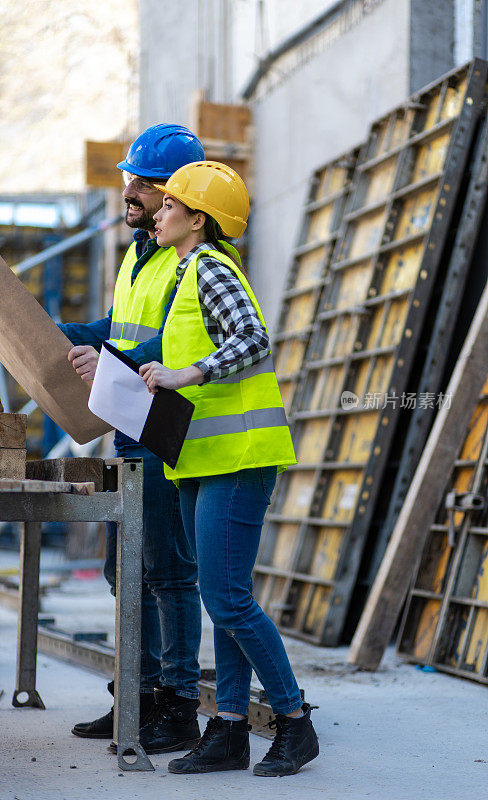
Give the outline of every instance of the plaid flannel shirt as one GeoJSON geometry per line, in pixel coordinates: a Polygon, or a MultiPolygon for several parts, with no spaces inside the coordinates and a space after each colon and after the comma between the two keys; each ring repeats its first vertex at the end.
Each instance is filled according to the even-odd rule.
{"type": "MultiPolygon", "coordinates": [[[[244,288],[232,270],[216,259],[207,256],[199,259],[197,269],[197,284],[203,319],[208,335],[217,349],[213,354],[193,364],[201,369],[204,376],[203,383],[217,381],[239,372],[261,361],[270,354],[270,345],[268,335],[258,316],[253,304],[244,288]]],[[[177,288],[186,268],[194,256],[203,250],[213,249],[208,243],[201,243],[184,256],[177,268],[177,288]]]]}

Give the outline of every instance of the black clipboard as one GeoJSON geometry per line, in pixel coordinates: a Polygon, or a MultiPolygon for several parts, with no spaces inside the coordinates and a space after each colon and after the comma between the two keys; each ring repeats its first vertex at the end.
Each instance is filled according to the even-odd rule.
{"type": "MultiPolygon", "coordinates": [[[[138,442],[164,461],[171,469],[175,469],[191,420],[195,407],[193,403],[176,391],[163,388],[159,388],[154,397],[138,442]]],[[[139,365],[128,356],[124,351],[120,351],[114,346],[108,342],[104,342],[102,346],[112,355],[118,359],[130,369],[139,374],[139,365]]]]}

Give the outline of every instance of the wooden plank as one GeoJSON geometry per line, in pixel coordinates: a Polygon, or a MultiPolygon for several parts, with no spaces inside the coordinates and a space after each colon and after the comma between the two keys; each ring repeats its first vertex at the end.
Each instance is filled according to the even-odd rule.
{"type": "Polygon", "coordinates": [[[93,482],[81,483],[73,483],[58,481],[24,480],[4,479],[0,479],[0,493],[6,492],[13,493],[71,493],[79,495],[92,495],[95,491],[95,487],[93,482]]]}
{"type": "Polygon", "coordinates": [[[249,106],[243,104],[239,105],[233,104],[220,104],[201,101],[198,105],[197,112],[197,132],[199,137],[235,142],[246,142],[248,138],[248,129],[251,122],[251,110],[249,106]]]}
{"type": "Polygon", "coordinates": [[[114,187],[119,189],[123,188],[122,172],[116,168],[117,163],[125,159],[128,147],[126,143],[115,141],[103,142],[85,141],[85,147],[86,169],[85,180],[88,185],[100,187],[114,187]]]}
{"type": "Polygon", "coordinates": [[[28,461],[26,467],[26,478],[45,481],[63,481],[73,483],[93,482],[95,487],[95,491],[103,491],[103,459],[97,458],[83,458],[70,457],[64,458],[28,461]]]}
{"type": "Polygon", "coordinates": [[[0,413],[0,448],[22,449],[26,450],[26,432],[27,416],[24,414],[8,413],[0,413]]]}
{"type": "Polygon", "coordinates": [[[21,480],[25,477],[26,461],[26,450],[18,448],[0,448],[0,478],[21,480]]]}
{"type": "Polygon", "coordinates": [[[45,311],[0,256],[0,361],[24,390],[54,422],[81,444],[88,442],[110,430],[109,426],[91,413],[87,405],[90,388],[73,369],[67,358],[72,345],[45,311]]]}
{"type": "Polygon", "coordinates": [[[93,495],[95,492],[95,484],[92,482],[85,482],[81,483],[70,483],[70,493],[81,495],[93,495]]]}
{"type": "Polygon", "coordinates": [[[35,493],[46,492],[53,492],[57,493],[64,492],[70,492],[70,484],[63,482],[53,482],[21,479],[23,480],[6,479],[4,478],[0,480],[0,492],[13,492],[18,493],[31,492],[35,493]]]}
{"type": "Polygon", "coordinates": [[[348,661],[364,669],[375,670],[379,665],[384,652],[390,641],[414,570],[420,556],[445,488],[446,474],[453,464],[464,441],[468,427],[486,378],[486,353],[488,345],[488,283],[484,290],[446,392],[452,398],[450,408],[443,407],[439,411],[400,514],[350,647],[348,661]]]}

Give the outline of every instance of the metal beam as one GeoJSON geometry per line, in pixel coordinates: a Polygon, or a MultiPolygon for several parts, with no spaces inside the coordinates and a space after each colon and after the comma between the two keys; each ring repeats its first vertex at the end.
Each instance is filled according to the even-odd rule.
{"type": "MultiPolygon", "coordinates": [[[[67,633],[40,628],[38,632],[38,651],[42,653],[56,658],[107,677],[113,677],[115,668],[115,652],[113,648],[100,643],[80,642],[75,640],[67,633]]],[[[275,717],[271,707],[264,699],[264,693],[253,687],[251,691],[251,696],[248,716],[253,732],[266,738],[272,738],[273,734],[269,727],[269,722],[275,717]]],[[[200,693],[200,713],[210,716],[217,714],[217,707],[215,701],[216,687],[214,670],[202,670],[202,679],[198,682],[200,693]]],[[[302,690],[302,699],[304,694],[302,690]]]]}
{"type": "Polygon", "coordinates": [[[46,262],[46,261],[79,245],[97,236],[102,234],[123,220],[123,214],[108,220],[104,220],[97,224],[89,227],[59,243],[45,249],[35,255],[24,260],[13,268],[13,272],[18,276],[29,270],[33,267],[46,262]]]}

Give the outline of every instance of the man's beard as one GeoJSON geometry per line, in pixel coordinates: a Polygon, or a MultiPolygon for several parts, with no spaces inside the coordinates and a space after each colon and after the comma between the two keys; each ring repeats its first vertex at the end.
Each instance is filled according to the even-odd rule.
{"type": "Polygon", "coordinates": [[[154,213],[159,209],[155,208],[154,210],[147,210],[136,200],[127,198],[126,201],[127,208],[125,218],[126,223],[129,227],[141,229],[148,231],[154,230],[155,222],[153,218],[154,213]],[[142,213],[138,214],[132,218],[130,217],[130,213],[129,205],[138,208],[142,213]]]}

